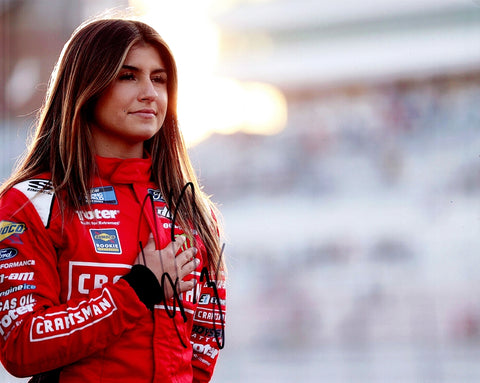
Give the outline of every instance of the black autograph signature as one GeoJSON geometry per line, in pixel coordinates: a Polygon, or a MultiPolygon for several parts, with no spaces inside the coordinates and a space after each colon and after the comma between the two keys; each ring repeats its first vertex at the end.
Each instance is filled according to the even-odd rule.
{"type": "MultiPolygon", "coordinates": [[[[203,267],[201,271],[200,278],[201,283],[205,280],[205,285],[213,290],[215,301],[213,308],[213,332],[218,349],[223,349],[225,344],[225,325],[224,314],[221,307],[221,302],[217,288],[218,278],[218,274],[223,256],[225,244],[223,244],[221,250],[220,255],[216,269],[214,280],[211,280],[209,271],[207,267],[203,267]],[[217,312],[218,309],[219,323],[216,322],[217,312]]],[[[161,277],[160,284],[162,291],[166,291],[166,287],[170,286],[173,291],[173,303],[169,306],[166,301],[165,294],[162,295],[160,303],[163,303],[167,314],[172,320],[179,340],[183,347],[188,348],[180,334],[174,318],[178,309],[185,323],[187,320],[183,303],[179,295],[179,285],[180,281],[177,275],[174,281],[168,272],[164,272],[161,277]]],[[[175,204],[172,204],[172,193],[170,193],[167,204],[168,208],[174,206],[170,231],[171,242],[175,242],[175,225],[180,205],[185,199],[187,189],[190,187],[193,201],[194,215],[196,210],[195,197],[195,189],[193,183],[187,182],[182,189],[180,194],[175,204]]],[[[154,200],[154,196],[150,193],[145,196],[142,206],[142,212],[144,211],[145,205],[149,200],[154,220],[155,230],[158,234],[158,224],[155,213],[154,200]]],[[[139,243],[144,262],[146,264],[141,241],[139,243]]],[[[193,304],[197,303],[196,293],[194,295],[193,304]]],[[[193,290],[196,291],[196,284],[193,290]]]]}

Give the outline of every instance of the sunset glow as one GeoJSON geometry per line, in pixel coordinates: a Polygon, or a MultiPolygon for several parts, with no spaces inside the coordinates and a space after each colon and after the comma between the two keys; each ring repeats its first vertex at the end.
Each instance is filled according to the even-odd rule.
{"type": "Polygon", "coordinates": [[[287,116],[286,102],[282,93],[272,85],[250,82],[241,82],[233,79],[223,78],[215,75],[219,50],[219,32],[209,18],[209,1],[186,0],[182,1],[131,0],[130,3],[140,19],[152,25],[170,45],[177,62],[179,76],[178,107],[179,123],[188,146],[194,145],[214,133],[230,134],[240,131],[256,134],[276,134],[285,127],[287,116]]]}

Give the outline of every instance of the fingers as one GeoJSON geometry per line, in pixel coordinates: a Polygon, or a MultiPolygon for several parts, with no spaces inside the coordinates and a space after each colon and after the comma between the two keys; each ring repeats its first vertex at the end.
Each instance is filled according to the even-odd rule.
{"type": "Polygon", "coordinates": [[[197,268],[200,263],[199,259],[195,258],[193,258],[183,265],[180,269],[179,276],[181,279],[192,272],[197,268]]]}
{"type": "MultiPolygon", "coordinates": [[[[198,250],[194,247],[190,247],[183,251],[178,254],[174,259],[180,279],[192,272],[194,270],[195,270],[199,263],[195,258],[196,254],[198,250]]],[[[165,250],[170,246],[171,246],[170,250],[172,250],[173,254],[177,254],[185,243],[186,237],[182,235],[176,237],[174,242],[170,243],[165,250]]]]}
{"type": "Polygon", "coordinates": [[[187,281],[180,281],[180,283],[176,285],[178,286],[177,291],[178,293],[182,293],[193,289],[194,288],[196,283],[195,280],[191,280],[187,281]]]}
{"type": "MultiPolygon", "coordinates": [[[[142,252],[139,253],[134,263],[137,264],[143,264],[153,271],[160,281],[164,273],[167,273],[174,281],[178,279],[179,283],[176,289],[181,292],[189,290],[193,288],[195,283],[193,279],[188,281],[183,281],[183,279],[194,271],[200,265],[200,260],[195,258],[198,251],[195,247],[190,247],[183,251],[181,250],[187,240],[185,235],[176,236],[175,241],[170,242],[166,247],[161,250],[156,250],[156,243],[151,233],[142,252]]],[[[166,294],[168,297],[170,294],[166,294]]]]}
{"type": "Polygon", "coordinates": [[[147,243],[144,248],[144,250],[148,251],[152,251],[156,250],[156,245],[155,240],[153,234],[154,233],[150,233],[147,243]]]}
{"type": "Polygon", "coordinates": [[[181,253],[177,256],[177,261],[180,267],[184,267],[184,266],[195,258],[197,252],[197,248],[192,247],[187,249],[181,253]]]}
{"type": "Polygon", "coordinates": [[[147,258],[154,250],[155,252],[155,241],[153,235],[153,233],[150,233],[147,242],[144,246],[140,242],[141,248],[141,250],[137,256],[137,257],[134,262],[134,265],[140,264],[146,266],[147,262],[147,258]]]}
{"type": "Polygon", "coordinates": [[[173,252],[175,255],[184,244],[186,240],[186,236],[182,235],[180,235],[175,237],[174,241],[170,242],[170,243],[167,247],[171,246],[173,252]]]}

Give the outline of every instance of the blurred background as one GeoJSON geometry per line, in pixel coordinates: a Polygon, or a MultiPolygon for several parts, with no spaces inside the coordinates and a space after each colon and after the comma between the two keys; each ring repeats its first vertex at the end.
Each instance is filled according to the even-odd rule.
{"type": "MultiPolygon", "coordinates": [[[[106,10],[114,14],[124,9],[154,26],[171,46],[179,66],[179,119],[194,163],[206,191],[218,203],[224,217],[229,273],[226,347],[221,354],[213,382],[368,382],[471,383],[480,381],[480,39],[480,0],[337,0],[179,0],[175,1],[55,0],[0,0],[0,180],[7,178],[18,156],[25,150],[26,137],[44,97],[49,75],[66,40],[81,22],[106,10]]],[[[25,382],[0,371],[1,382],[25,382]]]]}

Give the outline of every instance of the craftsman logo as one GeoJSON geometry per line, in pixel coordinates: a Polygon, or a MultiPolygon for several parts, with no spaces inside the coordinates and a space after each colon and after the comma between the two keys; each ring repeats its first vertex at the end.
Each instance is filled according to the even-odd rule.
{"type": "Polygon", "coordinates": [[[117,229],[90,229],[90,233],[97,253],[110,254],[121,254],[122,252],[118,236],[117,229]]]}
{"type": "Polygon", "coordinates": [[[0,221],[0,242],[10,237],[11,240],[15,243],[22,243],[19,238],[20,235],[24,233],[26,229],[26,225],[23,223],[17,223],[9,221],[0,221]]]}
{"type": "Polygon", "coordinates": [[[0,249],[0,261],[8,260],[15,257],[18,253],[18,251],[14,248],[2,248],[4,249],[0,249]]]}
{"type": "Polygon", "coordinates": [[[67,310],[35,317],[32,322],[30,329],[30,342],[36,342],[67,336],[75,332],[80,331],[97,323],[111,316],[117,309],[116,305],[107,289],[104,289],[102,293],[99,297],[91,299],[87,301],[83,301],[77,306],[72,308],[68,307],[67,310]]]}
{"type": "Polygon", "coordinates": [[[211,324],[214,321],[219,324],[220,324],[222,319],[224,319],[222,314],[217,310],[210,309],[206,308],[202,308],[201,310],[199,307],[195,313],[195,317],[194,319],[198,322],[211,324]]]}
{"type": "Polygon", "coordinates": [[[68,292],[67,299],[71,299],[73,297],[85,296],[92,292],[93,290],[103,288],[105,283],[116,283],[121,277],[129,272],[132,266],[130,264],[112,263],[88,262],[78,262],[70,261],[69,265],[68,292]]]}
{"type": "Polygon", "coordinates": [[[89,200],[91,204],[118,204],[115,192],[113,186],[107,186],[105,187],[98,187],[90,189],[90,198],[89,200]]]}

